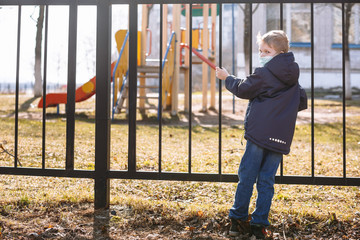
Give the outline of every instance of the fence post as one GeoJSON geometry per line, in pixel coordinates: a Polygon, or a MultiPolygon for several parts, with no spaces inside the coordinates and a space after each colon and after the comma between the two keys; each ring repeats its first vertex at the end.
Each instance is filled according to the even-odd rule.
{"type": "MultiPolygon", "coordinates": [[[[74,148],[75,126],[75,100],[76,78],[76,54],[77,32],[77,7],[78,9],[77,1],[75,1],[70,3],[69,22],[69,37],[68,60],[68,79],[67,83],[68,89],[67,93],[66,116],[67,114],[66,131],[66,170],[74,170],[74,148]]],[[[57,105],[58,110],[60,105],[57,105]]]]}
{"type": "Polygon", "coordinates": [[[96,58],[96,117],[95,150],[95,203],[94,205],[95,209],[104,208],[108,208],[110,199],[110,180],[108,177],[108,173],[110,165],[110,103],[111,67],[111,60],[110,62],[111,52],[110,50],[111,46],[110,42],[111,26],[111,7],[108,0],[98,1],[97,8],[97,35],[96,58]]]}
{"type": "Polygon", "coordinates": [[[138,30],[137,21],[138,17],[137,2],[131,2],[129,5],[129,80],[130,78],[129,85],[129,126],[128,149],[128,171],[133,175],[136,171],[136,112],[137,102],[136,98],[137,92],[137,40],[138,42],[137,35],[138,30]]]}

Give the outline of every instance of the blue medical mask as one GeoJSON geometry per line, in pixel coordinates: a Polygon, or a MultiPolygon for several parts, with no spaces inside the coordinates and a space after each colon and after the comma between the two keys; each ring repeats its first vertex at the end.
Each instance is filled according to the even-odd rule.
{"type": "Polygon", "coordinates": [[[262,57],[259,56],[259,62],[261,67],[265,67],[263,66],[270,61],[273,57],[272,56],[268,56],[262,57]]]}

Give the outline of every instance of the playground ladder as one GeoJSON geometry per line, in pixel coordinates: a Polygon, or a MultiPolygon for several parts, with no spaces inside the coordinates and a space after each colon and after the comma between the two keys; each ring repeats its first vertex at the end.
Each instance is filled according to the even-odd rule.
{"type": "MultiPolygon", "coordinates": [[[[158,110],[159,100],[159,85],[150,85],[146,84],[148,79],[159,79],[159,66],[152,66],[146,65],[144,66],[138,66],[138,74],[137,78],[138,86],[138,90],[137,99],[139,99],[137,106],[137,109],[142,110],[154,109],[158,110]],[[154,104],[154,101],[150,101],[153,99],[157,100],[157,104],[154,104]]],[[[118,103],[115,110],[116,113],[120,113],[122,109],[128,109],[128,106],[124,106],[125,99],[129,98],[128,97],[128,89],[129,85],[128,84],[131,79],[127,79],[124,86],[124,90],[120,96],[118,103]]]]}
{"type": "MultiPolygon", "coordinates": [[[[147,62],[151,64],[141,65],[137,67],[137,86],[138,90],[137,99],[137,109],[143,112],[147,109],[154,109],[159,110],[160,107],[165,107],[166,109],[167,100],[171,99],[171,82],[174,70],[175,60],[175,32],[173,32],[170,37],[164,57],[164,58],[161,62],[162,72],[161,84],[159,79],[160,64],[156,65],[153,64],[159,63],[159,60],[153,59],[146,59],[146,63],[147,62]],[[147,85],[148,79],[158,79],[154,81],[154,85],[147,85]],[[160,83],[162,87],[162,101],[160,104],[160,98],[159,94],[160,90],[160,83]],[[156,99],[157,102],[155,102],[151,99],[156,99]]],[[[120,113],[122,109],[128,109],[128,102],[126,100],[127,106],[124,106],[125,99],[128,99],[129,86],[128,82],[133,80],[128,78],[127,74],[123,79],[125,81],[122,83],[123,87],[120,91],[120,95],[114,108],[114,113],[120,113]]],[[[125,44],[121,44],[123,45],[122,50],[125,44]]],[[[119,55],[119,59],[122,57],[119,55]]]]}

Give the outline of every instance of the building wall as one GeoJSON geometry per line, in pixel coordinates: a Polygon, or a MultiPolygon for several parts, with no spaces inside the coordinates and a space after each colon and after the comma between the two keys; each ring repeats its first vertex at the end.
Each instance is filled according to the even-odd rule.
{"type": "MultiPolygon", "coordinates": [[[[342,48],[333,48],[333,34],[334,28],[333,9],[331,5],[320,4],[316,4],[314,8],[314,70],[315,76],[314,83],[316,88],[325,88],[342,87],[342,48]]],[[[302,47],[291,47],[290,51],[294,52],[295,57],[301,69],[300,82],[305,88],[311,88],[311,50],[310,43],[306,44],[302,47]]],[[[266,4],[261,4],[253,16],[253,67],[259,66],[256,41],[256,35],[259,31],[264,34],[267,31],[266,26],[266,4]]],[[[350,51],[351,73],[351,79],[352,87],[360,88],[360,48],[351,48],[350,51]]],[[[240,50],[237,55],[237,74],[242,77],[244,77],[245,64],[243,50],[244,47],[240,46],[240,50]]],[[[243,14],[240,10],[239,19],[243,19],[243,14]]],[[[240,31],[239,37],[242,38],[243,31],[240,31]]],[[[227,32],[225,35],[231,33],[227,32]]]]}
{"type": "MultiPolygon", "coordinates": [[[[342,48],[333,48],[333,27],[335,23],[333,17],[333,9],[331,5],[321,4],[315,4],[314,11],[314,56],[315,76],[314,83],[316,88],[329,88],[342,86],[342,48]]],[[[231,4],[225,4],[223,8],[222,45],[223,52],[222,56],[223,60],[223,66],[232,73],[233,64],[232,57],[232,53],[235,52],[235,57],[234,61],[236,66],[235,73],[240,77],[245,77],[245,70],[244,49],[243,45],[244,37],[244,14],[238,4],[234,4],[234,19],[235,49],[232,49],[232,23],[231,4]]],[[[268,32],[267,25],[267,7],[270,4],[253,4],[253,10],[256,10],[253,15],[252,42],[252,50],[253,68],[259,66],[258,57],[258,47],[256,43],[256,34],[268,32]]],[[[310,44],[304,47],[291,47],[297,61],[301,69],[300,82],[304,88],[311,88],[311,51],[310,44]]],[[[158,27],[160,23],[159,12],[159,6],[156,4],[150,15],[150,26],[153,30],[153,44],[152,55],[148,58],[158,58],[159,49],[157,44],[160,33],[158,27]]],[[[351,68],[351,78],[352,86],[360,89],[360,48],[356,49],[350,49],[351,68]]],[[[201,67],[198,65],[193,65],[193,78],[194,90],[201,90],[201,67]]],[[[202,17],[193,17],[193,28],[197,28],[202,23],[202,17]]],[[[280,15],[280,9],[279,4],[272,4],[276,14],[280,15]]],[[[185,17],[182,16],[181,23],[181,27],[186,27],[185,21],[185,17]]],[[[183,88],[183,83],[180,81],[180,87],[183,88]]],[[[171,4],[169,7],[169,13],[171,13],[171,4]]],[[[171,14],[168,20],[172,21],[171,14]]],[[[217,39],[217,50],[219,42],[217,39]]],[[[219,17],[216,22],[219,23],[219,17]]],[[[286,8],[286,3],[283,7],[286,8]]],[[[219,31],[216,35],[219,36],[219,31]]],[[[218,54],[217,59],[220,59],[218,54]]],[[[280,27],[278,22],[278,29],[280,27]]],[[[286,29],[286,22],[284,26],[286,29]]]]}

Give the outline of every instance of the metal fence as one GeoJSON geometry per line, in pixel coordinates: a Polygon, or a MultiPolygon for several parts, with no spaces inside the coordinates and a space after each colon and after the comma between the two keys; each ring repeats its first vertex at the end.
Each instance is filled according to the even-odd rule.
{"type": "MultiPolygon", "coordinates": [[[[219,90],[219,141],[218,172],[213,174],[192,173],[191,149],[192,143],[192,121],[189,117],[188,168],[187,173],[162,172],[162,147],[161,143],[162,133],[162,121],[159,121],[159,170],[155,172],[142,172],[136,170],[136,105],[137,85],[135,81],[129,81],[128,144],[128,171],[116,171],[110,170],[110,127],[111,123],[110,100],[111,73],[110,69],[111,61],[110,40],[111,36],[111,4],[127,4],[129,8],[129,79],[137,79],[137,58],[138,4],[160,4],[160,19],[162,19],[163,11],[162,4],[190,4],[190,9],[194,3],[204,3],[204,1],[176,0],[103,0],[99,1],[91,0],[1,0],[0,5],[9,5],[18,6],[19,15],[18,24],[16,83],[15,134],[14,167],[0,167],[0,174],[83,178],[95,179],[95,208],[108,207],[110,196],[110,179],[143,179],[195,181],[238,182],[238,177],[234,174],[223,174],[221,150],[222,146],[222,120],[221,116],[222,108],[222,94],[219,90]],[[45,167],[45,153],[46,109],[43,107],[43,152],[41,168],[28,168],[20,167],[17,158],[18,154],[19,88],[19,72],[20,50],[21,9],[22,5],[45,5],[46,9],[50,5],[69,5],[69,29],[67,101],[66,110],[66,169],[50,169],[45,167]],[[75,119],[76,59],[77,21],[77,8],[81,5],[97,5],[96,69],[97,83],[96,89],[95,150],[95,171],[79,170],[74,169],[74,141],[75,119]]],[[[314,34],[314,3],[321,3],[325,1],[281,1],[277,0],[270,3],[278,3],[282,19],[283,3],[311,3],[311,74],[312,78],[311,101],[311,176],[284,176],[282,163],[279,176],[276,176],[276,183],[286,184],[337,185],[360,186],[360,178],[348,178],[346,172],[346,114],[344,48],[343,52],[343,157],[343,177],[325,177],[315,176],[314,147],[314,34]]],[[[207,3],[220,3],[219,42],[219,55],[218,64],[222,66],[222,3],[239,3],[239,1],[224,1],[208,0],[207,3]]],[[[47,51],[48,15],[45,19],[45,52],[47,51]]],[[[344,4],[351,1],[335,1],[327,0],[326,3],[341,3],[343,10],[342,18],[344,24],[344,4]]],[[[44,86],[43,93],[46,94],[46,53],[44,63],[44,86]]],[[[251,6],[255,3],[266,3],[270,1],[256,1],[244,0],[240,3],[247,3],[251,6]]],[[[193,111],[190,97],[189,112],[193,111]]],[[[160,47],[159,56],[163,56],[162,47],[160,47]]],[[[192,20],[190,12],[190,29],[192,29],[192,20]]],[[[162,70],[160,65],[159,76],[162,76],[162,70]]],[[[189,81],[191,86],[192,78],[191,73],[189,81]]],[[[161,36],[159,46],[163,45],[161,36]]],[[[164,23],[160,22],[160,30],[164,23]]],[[[252,37],[252,27],[249,28],[252,37]]],[[[193,67],[190,63],[190,73],[193,67]]],[[[189,94],[192,95],[190,86],[189,94]]],[[[252,63],[250,58],[250,70],[252,63]]],[[[217,82],[221,87],[221,81],[217,82]]],[[[252,49],[251,43],[248,48],[252,49]]],[[[190,39],[192,35],[190,30],[190,39]]]]}

